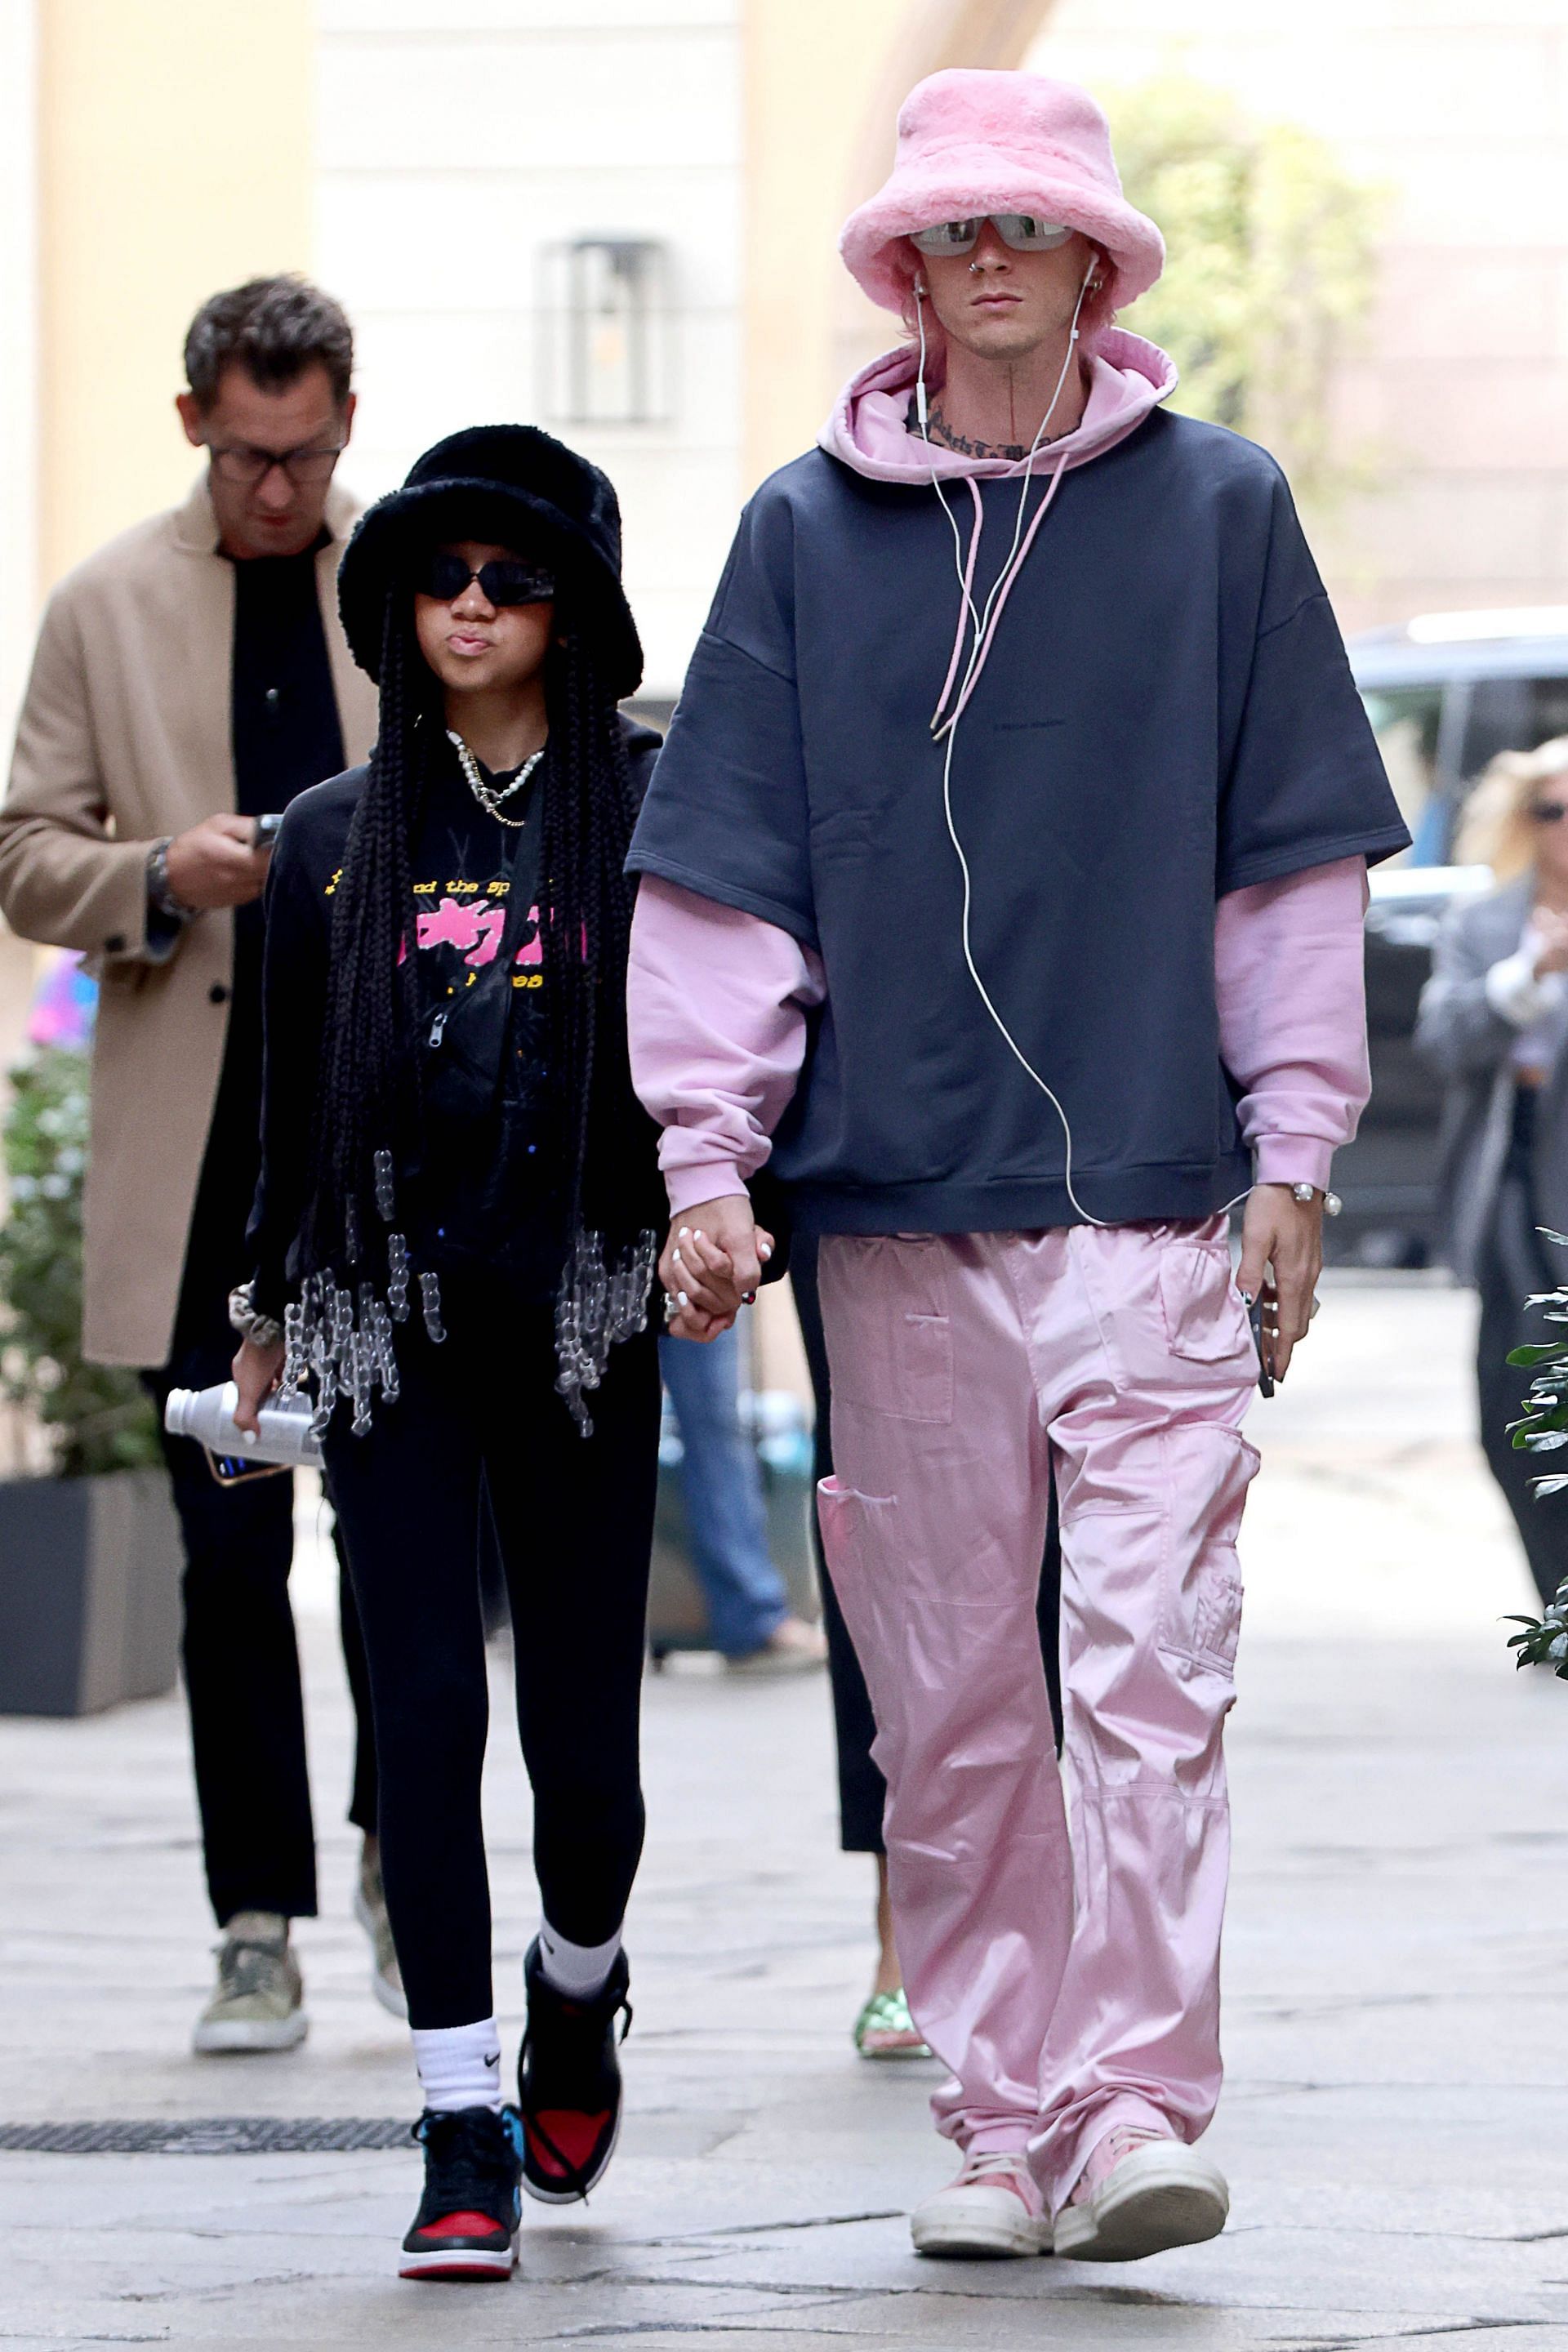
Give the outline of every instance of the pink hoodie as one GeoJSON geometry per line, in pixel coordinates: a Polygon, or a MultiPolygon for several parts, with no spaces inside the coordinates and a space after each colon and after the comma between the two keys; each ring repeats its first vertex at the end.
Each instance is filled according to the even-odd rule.
{"type": "MultiPolygon", "coordinates": [[[[655,877],[642,879],[633,927],[628,979],[631,1067],[639,1096],[664,1129],[659,1153],[673,1216],[710,1199],[740,1192],[769,1155],[772,1133],[792,1096],[805,1057],[808,1011],[826,994],[821,961],[783,929],[655,877]]],[[[1327,1183],[1334,1148],[1351,1139],[1369,1092],[1362,931],[1367,896],[1364,859],[1355,856],[1228,894],[1217,905],[1214,958],[1222,1060],[1242,1088],[1240,1131],[1254,1153],[1257,1181],[1327,1183]]],[[[968,486],[973,509],[965,573],[973,580],[983,518],[977,479],[1025,476],[1022,461],[969,458],[927,442],[907,424],[918,371],[914,350],[905,346],[871,363],[847,386],[820,437],[829,453],[870,479],[968,486]]],[[[1175,367],[1157,348],[1119,329],[1105,329],[1095,340],[1085,412],[1076,430],[1038,450],[1028,470],[1050,482],[1021,543],[1017,569],[1029,553],[1062,475],[1122,441],[1176,385],[1175,367]]],[[[962,603],[952,659],[937,709],[961,713],[988,657],[1007,591],[995,597],[980,657],[959,683],[966,630],[962,603]]]]}

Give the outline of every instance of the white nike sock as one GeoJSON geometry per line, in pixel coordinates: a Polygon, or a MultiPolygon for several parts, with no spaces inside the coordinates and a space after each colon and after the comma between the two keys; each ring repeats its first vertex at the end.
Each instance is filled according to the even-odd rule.
{"type": "Polygon", "coordinates": [[[500,2108],[500,2042],[497,2020],[492,2018],[448,2029],[410,2029],[415,2058],[426,2108],[445,2112],[478,2107],[500,2108]]]}
{"type": "Polygon", "coordinates": [[[539,1938],[542,1971],[552,1988],[572,2000],[588,2000],[603,1989],[622,1946],[622,1935],[618,1932],[603,1944],[592,1948],[577,1945],[559,1935],[545,1920],[542,1922],[539,1938]]]}

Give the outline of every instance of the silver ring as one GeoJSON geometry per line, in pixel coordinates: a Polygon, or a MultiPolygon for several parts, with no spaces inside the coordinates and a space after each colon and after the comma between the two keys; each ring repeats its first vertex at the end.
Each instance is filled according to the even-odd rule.
{"type": "Polygon", "coordinates": [[[664,1296],[663,1309],[666,1325],[671,1324],[677,1319],[681,1310],[676,1295],[667,1291],[664,1296]]]}

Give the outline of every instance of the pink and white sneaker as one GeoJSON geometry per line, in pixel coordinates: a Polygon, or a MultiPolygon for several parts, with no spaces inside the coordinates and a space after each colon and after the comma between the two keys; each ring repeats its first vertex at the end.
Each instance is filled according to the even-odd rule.
{"type": "Polygon", "coordinates": [[[992,2151],[968,2154],[957,2178],[922,2201],[910,2217],[914,2250],[921,2254],[962,2259],[991,2259],[1043,2254],[1051,2251],[1052,2227],[1037,2186],[1022,2152],[992,2151]]]}
{"type": "Polygon", "coordinates": [[[1090,2261],[1131,2261],[1166,2249],[1207,2241],[1222,2231],[1228,2215],[1228,2187],[1218,2168],[1199,2152],[1166,2135],[1126,2126],[1114,2127],[1094,2148],[1068,2201],[1054,2221],[1054,2252],[1060,2258],[1090,2261]]]}

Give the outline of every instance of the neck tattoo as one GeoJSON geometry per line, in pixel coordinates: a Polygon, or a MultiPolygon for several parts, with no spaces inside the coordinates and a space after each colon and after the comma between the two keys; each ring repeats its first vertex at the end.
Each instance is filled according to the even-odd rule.
{"type": "MultiPolygon", "coordinates": [[[[960,434],[949,425],[940,406],[933,406],[929,413],[927,428],[931,438],[954,453],[976,459],[1020,463],[1030,456],[1030,445],[1019,443],[994,444],[960,434]]],[[[1046,447],[1065,436],[1054,435],[1044,436],[1038,446],[1046,447]]]]}

